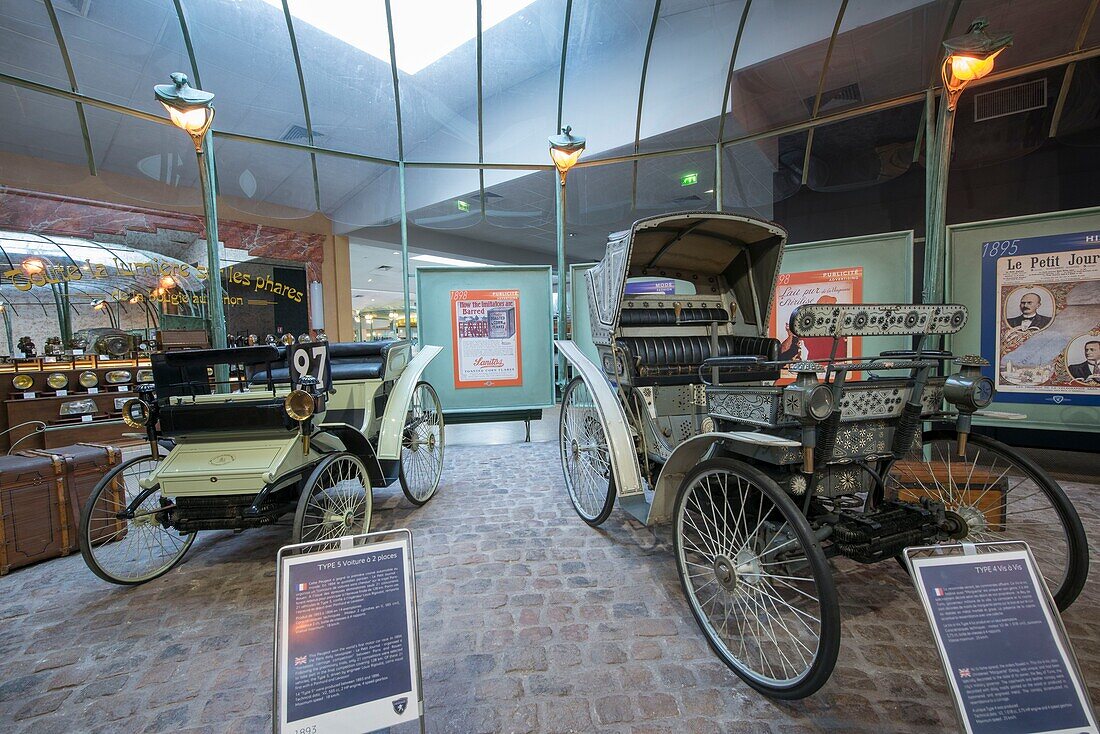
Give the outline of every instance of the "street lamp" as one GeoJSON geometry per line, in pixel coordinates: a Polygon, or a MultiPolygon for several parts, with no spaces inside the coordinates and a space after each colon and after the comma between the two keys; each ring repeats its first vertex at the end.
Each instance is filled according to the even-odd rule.
{"type": "MultiPolygon", "coordinates": [[[[923,303],[939,303],[943,301],[942,285],[945,266],[943,259],[945,236],[946,198],[955,111],[959,97],[966,86],[972,81],[983,78],[992,72],[997,56],[1012,43],[1013,33],[987,31],[988,21],[983,17],[972,22],[965,34],[944,41],[945,53],[941,68],[941,75],[944,87],[944,98],[939,107],[935,137],[928,136],[926,177],[927,205],[923,303]]],[[[932,90],[928,90],[929,111],[933,102],[932,90]]]]}
{"type": "MultiPolygon", "coordinates": [[[[561,129],[561,134],[552,136],[548,139],[550,155],[559,176],[557,203],[557,309],[558,313],[557,336],[558,340],[565,340],[567,333],[567,314],[565,288],[566,279],[565,268],[566,261],[565,256],[566,180],[568,172],[578,161],[586,146],[586,141],[584,137],[572,135],[570,125],[561,129]]],[[[565,364],[564,358],[559,353],[558,362],[558,383],[559,389],[564,386],[565,364]]]]}
{"type": "MultiPolygon", "coordinates": [[[[172,84],[154,86],[155,98],[164,106],[174,124],[188,134],[194,144],[197,155],[206,224],[207,246],[207,310],[212,347],[218,349],[227,348],[226,327],[221,279],[216,200],[216,173],[210,128],[214,115],[213,102],[214,94],[190,87],[186,74],[177,72],[170,75],[172,84]]],[[[227,390],[228,368],[225,364],[215,368],[218,392],[227,390]]]]}

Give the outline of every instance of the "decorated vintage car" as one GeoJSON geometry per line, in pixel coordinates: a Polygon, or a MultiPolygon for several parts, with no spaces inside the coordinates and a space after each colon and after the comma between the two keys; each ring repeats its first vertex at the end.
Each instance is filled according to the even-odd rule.
{"type": "Polygon", "coordinates": [[[678,575],[692,612],[714,652],[753,688],[777,698],[809,696],[828,680],[838,656],[841,617],[829,559],[845,557],[864,564],[897,557],[906,546],[952,541],[1029,541],[1054,599],[1063,610],[1079,595],[1087,573],[1088,551],[1080,518],[1060,487],[1040,468],[1006,445],[970,431],[973,415],[992,415],[993,386],[979,357],[955,358],[931,342],[961,330],[968,317],[963,305],[800,305],[791,314],[784,353],[796,354],[802,339],[832,344],[831,357],[820,362],[780,360],[780,341],[768,336],[770,309],[787,233],[773,223],[730,214],[687,212],[650,217],[611,237],[602,261],[585,273],[596,363],[572,340],[556,344],[577,375],[564,390],[560,428],[560,453],[569,498],[583,521],[599,526],[615,504],[645,524],[672,522],[678,575]],[[845,339],[887,335],[911,347],[869,356],[845,355],[845,339]],[[676,281],[676,293],[639,293],[625,287],[629,279],[676,281]]]}
{"type": "Polygon", "coordinates": [[[442,349],[425,345],[414,357],[411,345],[401,340],[354,343],[318,343],[186,351],[153,355],[153,383],[122,407],[126,423],[146,430],[150,452],[121,463],[102,479],[83,508],[79,537],[82,555],[94,574],[118,584],[140,584],[164,574],[182,559],[200,530],[253,528],[272,524],[285,515],[293,515],[293,543],[318,541],[367,532],[372,515],[372,489],[399,481],[406,498],[415,505],[425,504],[437,490],[443,463],[444,428],[439,400],[431,385],[419,379],[427,365],[442,349]]]}

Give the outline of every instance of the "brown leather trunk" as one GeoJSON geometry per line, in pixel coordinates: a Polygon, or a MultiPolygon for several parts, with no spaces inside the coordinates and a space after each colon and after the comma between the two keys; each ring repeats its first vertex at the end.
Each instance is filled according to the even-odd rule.
{"type": "MultiPolygon", "coordinates": [[[[105,474],[121,462],[121,451],[117,447],[93,443],[79,443],[61,447],[24,452],[28,455],[51,456],[65,462],[65,500],[63,504],[67,540],[72,544],[64,552],[76,551],[79,547],[79,528],[82,510],[96,486],[105,474]]],[[[93,541],[99,535],[118,530],[115,522],[100,519],[91,529],[93,541]]],[[[125,496],[120,483],[114,490],[117,494],[116,501],[120,510],[125,506],[125,496]]]]}
{"type": "Polygon", "coordinates": [[[76,543],[76,535],[70,533],[66,524],[65,491],[65,461],[59,457],[46,455],[0,456],[0,575],[22,566],[66,554],[76,543]]]}

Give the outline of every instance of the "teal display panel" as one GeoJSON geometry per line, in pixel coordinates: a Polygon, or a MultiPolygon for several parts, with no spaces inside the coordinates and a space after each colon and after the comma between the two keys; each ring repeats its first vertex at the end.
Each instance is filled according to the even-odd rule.
{"type": "MultiPolygon", "coordinates": [[[[798,357],[820,359],[827,357],[832,341],[807,340],[797,356],[787,332],[786,323],[792,309],[804,303],[911,303],[913,299],[913,231],[905,231],[832,240],[786,245],[779,278],[772,305],[770,334],[780,340],[788,358],[798,357]]],[[[865,355],[873,355],[885,350],[911,347],[908,337],[867,337],[857,344],[848,344],[846,348],[865,355]]]]}
{"type": "Polygon", "coordinates": [[[966,326],[948,342],[956,354],[980,354],[992,363],[986,372],[998,388],[992,410],[1026,414],[1026,420],[975,418],[982,425],[1100,433],[1100,371],[1095,358],[1100,346],[1100,207],[948,226],[946,282],[948,300],[966,305],[971,315],[966,326]]]}
{"type": "Polygon", "coordinates": [[[569,293],[569,314],[571,329],[571,339],[577,344],[584,355],[596,365],[600,364],[599,356],[592,339],[592,333],[586,283],[584,273],[598,263],[571,264],[569,271],[570,282],[569,293]]]}
{"type": "Polygon", "coordinates": [[[488,412],[552,407],[555,403],[553,379],[552,308],[551,268],[547,266],[503,266],[476,268],[432,267],[416,269],[419,344],[441,346],[444,351],[428,365],[424,378],[434,386],[445,412],[488,412]]]}

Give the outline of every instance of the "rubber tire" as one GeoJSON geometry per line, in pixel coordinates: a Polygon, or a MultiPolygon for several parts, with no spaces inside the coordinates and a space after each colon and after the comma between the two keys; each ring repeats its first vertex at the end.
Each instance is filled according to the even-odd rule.
{"type": "MultiPolygon", "coordinates": [[[[593,519],[584,515],[573,500],[573,495],[567,490],[567,494],[575,512],[584,522],[593,527],[598,527],[606,521],[614,508],[617,491],[613,468],[611,468],[606,494],[600,511],[593,519]]],[[[564,412],[565,401],[567,397],[577,384],[584,384],[583,378],[578,376],[573,378],[566,386],[562,393],[562,408],[559,418],[559,453],[561,460],[563,473],[566,477],[564,457],[561,445],[562,436],[564,436],[565,410],[564,412]]]]}
{"type": "MultiPolygon", "coordinates": [[[[1078,513],[1062,488],[1040,467],[1032,461],[1003,443],[982,435],[971,433],[968,438],[968,445],[979,446],[988,451],[1003,454],[1031,475],[1031,479],[1044,491],[1062,522],[1067,540],[1068,567],[1065,581],[1060,589],[1051,593],[1059,610],[1064,611],[1074,602],[1081,592],[1087,579],[1089,564],[1089,554],[1086,534],[1078,513]]],[[[949,429],[925,431],[922,436],[922,442],[949,441],[957,443],[957,433],[949,429]]]]}
{"type": "MultiPolygon", "coordinates": [[[[87,566],[97,577],[114,584],[125,586],[136,586],[163,576],[181,562],[195,540],[197,533],[193,532],[189,534],[182,551],[170,564],[154,575],[140,580],[125,580],[112,576],[102,569],[94,559],[88,537],[88,530],[91,519],[92,509],[103,491],[117,475],[133,464],[153,458],[150,453],[129,459],[114,467],[103,476],[93,489],[86,503],[81,509],[80,525],[78,529],[78,542],[81,555],[87,566]]],[[[165,457],[162,453],[161,460],[165,457]]]]}
{"type": "Polygon", "coordinates": [[[422,500],[416,499],[409,490],[406,483],[403,461],[399,461],[399,482],[406,499],[415,506],[419,507],[424,505],[434,497],[438,489],[443,469],[442,463],[445,455],[445,423],[442,408],[438,395],[430,383],[421,380],[414,388],[414,393],[422,387],[427,387],[435,399],[435,404],[439,408],[440,422],[440,470],[431,493],[422,500]]]}
{"type": "MultiPolygon", "coordinates": [[[[373,513],[373,496],[368,473],[361,459],[349,452],[337,452],[326,456],[316,466],[310,474],[301,491],[295,513],[292,535],[292,544],[302,543],[301,536],[301,531],[305,516],[308,499],[312,492],[312,488],[318,483],[321,475],[329,465],[342,457],[349,457],[359,464],[364,479],[367,501],[367,510],[362,529],[362,534],[369,531],[373,513]]],[[[319,543],[336,541],[317,541],[319,543]]]]}
{"type": "Polygon", "coordinates": [[[741,461],[722,457],[699,463],[685,478],[678,490],[673,511],[674,549],[678,575],[681,587],[695,620],[711,648],[723,663],[755,690],[769,697],[784,700],[797,700],[810,696],[822,687],[831,676],[838,658],[841,636],[840,608],[835,584],[831,571],[820,544],[801,511],[790,498],[774,481],[752,466],[741,461]],[[681,566],[682,548],[681,535],[676,529],[688,489],[699,476],[719,467],[740,474],[754,483],[785,515],[805,552],[818,586],[821,615],[821,630],[817,657],[812,664],[809,673],[795,684],[786,686],[770,686],[748,677],[727,659],[722,649],[709,635],[688,591],[685,569],[681,566]]]}

